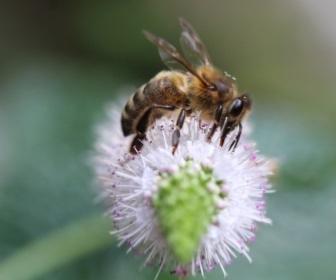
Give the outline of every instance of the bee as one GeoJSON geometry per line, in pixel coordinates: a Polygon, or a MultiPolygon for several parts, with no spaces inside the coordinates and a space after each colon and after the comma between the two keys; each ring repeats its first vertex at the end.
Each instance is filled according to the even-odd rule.
{"type": "Polygon", "coordinates": [[[180,42],[184,55],[177,50],[174,46],[167,41],[145,30],[144,33],[145,37],[158,48],[161,59],[167,65],[170,70],[160,72],[148,82],[140,87],[128,100],[123,110],[121,118],[121,125],[124,136],[135,134],[129,149],[130,153],[135,154],[139,153],[146,139],[146,132],[159,117],[170,115],[174,111],[179,111],[172,136],[172,153],[174,154],[179,144],[181,130],[186,117],[193,113],[198,112],[201,120],[211,123],[207,136],[207,141],[211,142],[212,137],[219,128],[220,138],[219,145],[223,146],[226,138],[229,133],[238,128],[236,135],[228,149],[234,151],[238,144],[242,131],[242,120],[251,107],[251,98],[246,94],[239,94],[235,79],[228,74],[217,69],[212,63],[207,50],[199,36],[189,22],[181,17],[180,24],[182,31],[180,38],[180,42]]]}

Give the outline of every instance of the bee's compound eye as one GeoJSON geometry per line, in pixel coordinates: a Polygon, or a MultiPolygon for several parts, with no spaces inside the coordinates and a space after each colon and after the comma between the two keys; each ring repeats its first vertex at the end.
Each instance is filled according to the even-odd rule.
{"type": "Polygon", "coordinates": [[[236,117],[240,115],[242,111],[244,106],[244,102],[240,99],[235,99],[231,105],[230,109],[229,110],[229,114],[234,117],[236,117]]]}

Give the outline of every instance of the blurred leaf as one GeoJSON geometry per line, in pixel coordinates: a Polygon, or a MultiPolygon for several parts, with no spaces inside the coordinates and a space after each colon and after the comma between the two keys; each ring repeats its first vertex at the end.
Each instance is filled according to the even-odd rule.
{"type": "Polygon", "coordinates": [[[75,223],[55,231],[43,238],[26,246],[0,264],[0,277],[3,279],[22,280],[35,279],[39,276],[58,268],[86,255],[107,247],[111,244],[113,238],[109,235],[110,221],[107,219],[103,219],[101,215],[97,215],[75,223]]]}

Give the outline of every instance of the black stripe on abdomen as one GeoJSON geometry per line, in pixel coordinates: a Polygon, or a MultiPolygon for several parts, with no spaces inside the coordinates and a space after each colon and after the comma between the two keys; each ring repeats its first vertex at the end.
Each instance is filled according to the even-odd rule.
{"type": "Polygon", "coordinates": [[[121,125],[123,133],[126,136],[136,132],[135,129],[135,123],[140,115],[142,114],[144,110],[147,106],[144,94],[143,95],[143,90],[144,86],[143,86],[138,89],[128,101],[125,106],[121,117],[121,125]]]}

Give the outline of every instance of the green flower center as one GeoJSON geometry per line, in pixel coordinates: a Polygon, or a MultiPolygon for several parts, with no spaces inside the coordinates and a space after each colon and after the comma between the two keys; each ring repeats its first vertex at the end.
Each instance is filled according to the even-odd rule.
{"type": "Polygon", "coordinates": [[[158,184],[158,190],[153,199],[154,205],[161,229],[171,251],[178,261],[184,264],[190,262],[198,250],[201,239],[207,231],[209,224],[211,224],[216,214],[217,210],[216,202],[220,199],[225,198],[226,194],[221,189],[223,182],[216,179],[211,168],[207,167],[202,167],[196,168],[192,161],[189,159],[186,163],[179,167],[177,171],[171,174],[167,173],[161,174],[158,184]]]}

